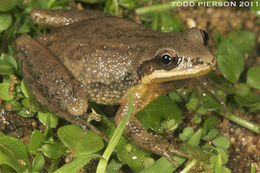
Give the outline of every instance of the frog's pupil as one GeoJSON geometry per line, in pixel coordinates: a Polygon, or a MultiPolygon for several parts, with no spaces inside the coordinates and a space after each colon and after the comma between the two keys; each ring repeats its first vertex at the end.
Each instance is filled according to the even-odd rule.
{"type": "Polygon", "coordinates": [[[166,64],[165,65],[169,64],[172,60],[172,58],[168,55],[163,55],[161,59],[162,63],[166,64]]]}

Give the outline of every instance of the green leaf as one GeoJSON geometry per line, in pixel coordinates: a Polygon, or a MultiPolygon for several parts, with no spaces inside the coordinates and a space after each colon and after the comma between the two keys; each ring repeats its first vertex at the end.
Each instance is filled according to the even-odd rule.
{"type": "Polygon", "coordinates": [[[260,89],[260,66],[254,66],[250,68],[247,73],[247,84],[252,87],[258,89],[260,89]]]}
{"type": "Polygon", "coordinates": [[[107,170],[105,170],[109,173],[118,173],[123,165],[121,162],[114,159],[112,159],[109,163],[107,167],[107,170]]]}
{"type": "Polygon", "coordinates": [[[0,32],[5,30],[9,28],[11,26],[12,22],[12,15],[11,14],[3,13],[4,14],[0,14],[0,32]]]}
{"type": "Polygon", "coordinates": [[[1,0],[0,3],[0,11],[8,11],[14,8],[16,4],[16,0],[1,0]]]}
{"type": "Polygon", "coordinates": [[[166,12],[160,12],[162,13],[158,13],[155,20],[152,21],[153,30],[156,30],[162,32],[176,32],[185,31],[185,27],[182,21],[176,13],[172,13],[170,14],[166,12]]]}
{"type": "Polygon", "coordinates": [[[174,92],[170,92],[169,95],[170,98],[172,99],[176,102],[182,102],[183,100],[181,96],[175,91],[174,92]]]}
{"type": "Polygon", "coordinates": [[[66,146],[70,149],[74,151],[75,155],[78,156],[85,154],[89,154],[94,153],[100,150],[104,147],[104,143],[101,137],[96,134],[92,131],[88,131],[88,133],[84,133],[84,131],[79,127],[75,125],[69,125],[61,127],[60,127],[57,132],[57,134],[59,138],[62,142],[66,146]]]}
{"type": "Polygon", "coordinates": [[[243,83],[239,83],[237,87],[236,89],[235,87],[235,94],[236,94],[243,97],[244,96],[248,95],[250,92],[250,87],[247,85],[243,83]]]}
{"type": "Polygon", "coordinates": [[[144,168],[144,162],[148,155],[149,155],[148,152],[147,152],[136,146],[129,143],[127,144],[125,144],[123,148],[117,153],[117,155],[119,159],[123,164],[127,164],[131,169],[134,172],[139,172],[143,170],[144,168]]]}
{"type": "Polygon", "coordinates": [[[118,2],[120,6],[121,6],[129,10],[131,10],[135,8],[136,0],[119,0],[118,2]]]}
{"type": "Polygon", "coordinates": [[[24,34],[30,32],[31,30],[30,26],[28,24],[24,24],[19,28],[18,33],[20,34],[24,34]]]}
{"type": "Polygon", "coordinates": [[[247,94],[249,95],[243,96],[235,95],[234,98],[235,101],[239,104],[246,107],[251,107],[255,106],[260,102],[260,98],[257,94],[251,93],[247,94]]]}
{"type": "Polygon", "coordinates": [[[20,111],[19,110],[18,114],[25,118],[29,118],[34,116],[36,113],[29,110],[24,107],[22,107],[20,111]]]}
{"type": "Polygon", "coordinates": [[[12,65],[15,70],[17,70],[18,66],[16,61],[13,56],[12,56],[9,54],[7,54],[5,53],[1,55],[1,59],[2,59],[6,62],[7,62],[12,65]]]}
{"type": "Polygon", "coordinates": [[[23,93],[26,98],[29,98],[30,94],[29,88],[25,81],[23,80],[22,79],[21,85],[21,89],[23,93]]]}
{"type": "Polygon", "coordinates": [[[15,59],[10,55],[9,54],[5,54],[3,53],[0,58],[0,74],[5,75],[11,74],[15,72],[17,69],[17,63],[15,59]]]}
{"type": "Polygon", "coordinates": [[[113,16],[117,16],[116,6],[115,5],[113,1],[115,0],[107,0],[106,3],[104,10],[104,12],[109,14],[113,16]]]}
{"type": "Polygon", "coordinates": [[[161,158],[157,160],[154,164],[140,172],[141,173],[161,173],[159,172],[164,173],[171,173],[177,168],[173,168],[171,163],[164,157],[161,157],[161,158]]]}
{"type": "Polygon", "coordinates": [[[49,158],[54,159],[60,158],[61,156],[66,154],[66,149],[60,144],[56,144],[56,143],[54,144],[46,144],[42,146],[42,150],[43,154],[49,158]]]}
{"type": "Polygon", "coordinates": [[[180,109],[178,108],[176,104],[173,100],[166,96],[162,96],[157,99],[153,101],[149,104],[142,110],[140,111],[135,115],[142,124],[146,129],[150,128],[158,133],[163,133],[163,128],[161,122],[162,122],[169,119],[174,119],[176,123],[180,123],[182,113],[180,109]]]}
{"type": "Polygon", "coordinates": [[[48,4],[48,0],[31,0],[30,2],[29,0],[28,7],[31,7],[33,9],[47,9],[48,4]]]}
{"type": "Polygon", "coordinates": [[[22,104],[25,105],[23,106],[33,112],[35,112],[39,111],[39,108],[37,104],[35,104],[34,100],[30,98],[26,98],[22,100],[22,104]]]}
{"type": "Polygon", "coordinates": [[[76,159],[69,163],[64,165],[60,168],[55,171],[54,173],[73,173],[77,172],[87,164],[91,159],[96,158],[102,158],[102,156],[95,154],[85,154],[83,155],[82,155],[76,158],[76,159]]]}
{"type": "Polygon", "coordinates": [[[254,164],[251,164],[251,168],[250,173],[256,173],[256,170],[254,164]]]}
{"type": "Polygon", "coordinates": [[[236,45],[239,50],[243,53],[248,53],[252,51],[255,46],[256,42],[256,36],[254,32],[238,30],[234,30],[230,32],[228,37],[232,42],[235,46],[236,45]]]}
{"type": "Polygon", "coordinates": [[[214,166],[214,173],[222,173],[222,163],[221,156],[218,152],[218,156],[217,154],[216,159],[214,166]]]}
{"type": "Polygon", "coordinates": [[[212,142],[216,147],[220,147],[225,149],[229,148],[230,144],[229,140],[225,137],[221,136],[217,138],[212,141],[212,142]]]}
{"type": "Polygon", "coordinates": [[[220,133],[218,129],[214,129],[210,130],[206,136],[203,136],[203,139],[207,141],[212,140],[217,137],[220,133]]]}
{"type": "Polygon", "coordinates": [[[8,101],[4,103],[4,107],[6,110],[13,111],[19,111],[22,107],[21,103],[19,101],[15,100],[10,100],[12,101],[8,101]]]}
{"type": "Polygon", "coordinates": [[[42,154],[39,153],[38,152],[33,160],[32,165],[33,172],[37,172],[41,171],[44,167],[45,163],[45,160],[42,154]]]}
{"type": "Polygon", "coordinates": [[[2,75],[6,75],[11,74],[15,72],[15,70],[11,64],[5,61],[0,59],[0,74],[2,75]]]}
{"type": "Polygon", "coordinates": [[[186,102],[186,108],[189,110],[196,110],[199,102],[198,98],[191,98],[187,104],[186,102]]]}
{"type": "Polygon", "coordinates": [[[183,131],[183,133],[179,134],[180,139],[184,141],[188,141],[194,134],[194,129],[191,127],[186,127],[183,131]]]}
{"type": "Polygon", "coordinates": [[[29,171],[29,173],[31,169],[27,153],[25,145],[19,140],[15,138],[8,136],[0,136],[0,165],[3,164],[9,165],[11,167],[18,172],[24,172],[29,171]]]}
{"type": "Polygon", "coordinates": [[[217,128],[218,118],[213,116],[212,116],[208,118],[207,118],[204,123],[203,126],[203,134],[205,134],[209,133],[209,131],[213,130],[211,129],[215,129],[217,128]]]}
{"type": "Polygon", "coordinates": [[[202,137],[202,129],[200,129],[189,139],[188,144],[189,144],[194,147],[197,147],[199,145],[201,137],[202,137]]]}
{"type": "Polygon", "coordinates": [[[37,114],[40,121],[40,122],[46,126],[47,118],[49,115],[50,119],[50,126],[51,128],[55,128],[57,127],[58,121],[59,120],[57,116],[53,113],[49,112],[44,113],[40,111],[39,110],[38,114],[37,114]]]}
{"type": "Polygon", "coordinates": [[[239,49],[229,40],[228,39],[224,39],[219,45],[218,48],[217,63],[221,72],[226,79],[233,83],[236,83],[238,80],[242,71],[243,71],[244,67],[244,61],[243,56],[239,49]]]}
{"type": "Polygon", "coordinates": [[[204,92],[202,95],[202,97],[203,107],[208,110],[212,110],[210,111],[216,110],[220,108],[220,104],[211,96],[213,95],[208,94],[210,93],[204,92]]]}
{"type": "Polygon", "coordinates": [[[14,99],[15,93],[14,91],[10,92],[9,90],[11,85],[11,83],[0,83],[0,98],[4,100],[5,101],[10,101],[14,99]]]}
{"type": "Polygon", "coordinates": [[[28,145],[28,150],[31,152],[37,152],[42,144],[43,144],[44,141],[44,137],[43,133],[38,130],[34,130],[30,137],[30,141],[28,145]]]}

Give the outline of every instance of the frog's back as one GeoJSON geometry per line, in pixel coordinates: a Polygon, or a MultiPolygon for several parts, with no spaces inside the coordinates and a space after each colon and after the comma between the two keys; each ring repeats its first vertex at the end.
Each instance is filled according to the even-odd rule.
{"type": "Polygon", "coordinates": [[[144,42],[141,42],[142,38],[137,34],[148,33],[143,31],[145,28],[135,23],[106,15],[101,18],[93,18],[65,27],[58,31],[55,31],[45,36],[38,37],[38,40],[47,46],[73,75],[76,79],[84,85],[89,96],[89,99],[97,103],[112,104],[117,104],[125,93],[132,87],[139,83],[140,77],[137,73],[136,64],[136,59],[142,55],[142,50],[146,46],[144,42]]]}

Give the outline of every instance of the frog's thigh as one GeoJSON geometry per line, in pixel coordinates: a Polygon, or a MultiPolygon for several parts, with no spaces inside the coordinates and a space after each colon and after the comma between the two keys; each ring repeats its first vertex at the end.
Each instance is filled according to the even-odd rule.
{"type": "Polygon", "coordinates": [[[31,18],[34,23],[47,26],[54,28],[65,26],[82,21],[86,20],[91,19],[99,18],[108,16],[108,15],[97,11],[87,10],[41,10],[35,9],[31,11],[31,18]]]}
{"type": "Polygon", "coordinates": [[[88,105],[87,100],[87,96],[81,84],[77,81],[74,78],[71,74],[58,60],[54,54],[44,47],[38,42],[33,39],[28,35],[23,35],[16,40],[17,53],[18,61],[22,65],[22,69],[25,81],[27,82],[33,94],[38,102],[46,106],[49,110],[68,120],[72,119],[71,115],[75,115],[78,116],[83,114],[86,112],[88,105]]]}

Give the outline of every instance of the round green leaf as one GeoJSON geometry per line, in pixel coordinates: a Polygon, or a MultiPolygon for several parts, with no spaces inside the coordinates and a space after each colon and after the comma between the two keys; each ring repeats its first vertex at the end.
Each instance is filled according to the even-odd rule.
{"type": "Polygon", "coordinates": [[[10,14],[2,13],[4,14],[0,14],[0,32],[4,30],[5,30],[11,26],[12,22],[12,15],[10,14]]]}
{"type": "Polygon", "coordinates": [[[4,61],[12,65],[15,70],[17,70],[18,66],[16,60],[15,61],[14,57],[9,54],[2,54],[1,59],[2,57],[4,61]]]}
{"type": "Polygon", "coordinates": [[[191,127],[186,127],[183,131],[183,133],[179,134],[180,139],[184,141],[186,141],[190,139],[193,134],[194,136],[194,129],[191,127]]]}
{"type": "Polygon", "coordinates": [[[14,67],[9,63],[4,60],[0,59],[0,74],[2,75],[6,75],[14,73],[15,71],[14,67]]]}
{"type": "Polygon", "coordinates": [[[227,39],[223,39],[221,43],[219,44],[218,49],[217,63],[221,72],[226,79],[233,83],[236,83],[238,80],[242,71],[243,71],[244,67],[244,61],[243,56],[239,49],[229,40],[227,39]]]}
{"type": "Polygon", "coordinates": [[[104,147],[103,139],[92,131],[88,131],[88,133],[84,133],[84,131],[79,127],[75,125],[66,125],[68,126],[64,126],[58,129],[57,134],[59,138],[64,144],[66,146],[70,149],[74,151],[76,156],[82,155],[85,154],[89,154],[94,153],[100,150],[104,147]]]}
{"type": "Polygon", "coordinates": [[[218,137],[211,142],[217,147],[220,147],[226,149],[229,147],[230,143],[228,139],[225,137],[222,136],[218,137]]]}
{"type": "Polygon", "coordinates": [[[39,153],[38,152],[33,160],[32,166],[33,170],[33,172],[38,172],[42,170],[43,169],[45,164],[45,160],[42,154],[39,153]]]}
{"type": "Polygon", "coordinates": [[[187,104],[186,102],[186,108],[189,110],[196,110],[199,102],[198,98],[191,98],[187,104]]]}
{"type": "Polygon", "coordinates": [[[2,135],[4,136],[0,136],[0,165],[3,164],[4,164],[8,165],[14,169],[18,172],[30,172],[31,169],[27,153],[25,145],[19,140],[15,138],[8,136],[2,135]]]}
{"type": "Polygon", "coordinates": [[[169,119],[174,119],[177,124],[180,123],[182,113],[181,111],[173,100],[166,96],[162,96],[157,99],[153,101],[149,104],[142,110],[137,113],[136,116],[138,119],[146,129],[150,128],[158,133],[163,133],[163,131],[162,122],[169,119]]]}
{"type": "Polygon", "coordinates": [[[39,111],[38,113],[38,117],[41,123],[45,125],[46,127],[47,116],[50,116],[50,127],[52,128],[56,128],[58,123],[58,119],[59,120],[57,116],[54,114],[50,112],[42,113],[44,112],[39,111]]]}
{"type": "Polygon", "coordinates": [[[0,11],[8,11],[14,8],[16,4],[16,1],[18,0],[1,0],[0,3],[0,11]]]}
{"type": "Polygon", "coordinates": [[[22,107],[20,111],[19,110],[18,114],[25,118],[29,118],[34,116],[36,113],[29,110],[24,107],[22,107]]]}
{"type": "Polygon", "coordinates": [[[234,30],[229,33],[229,37],[228,37],[232,42],[232,43],[236,45],[242,53],[248,53],[252,51],[255,46],[256,42],[256,34],[254,32],[238,30],[234,30]]]}
{"type": "Polygon", "coordinates": [[[258,89],[260,89],[260,66],[254,66],[250,68],[247,73],[247,84],[252,87],[258,89]]]}
{"type": "Polygon", "coordinates": [[[143,170],[144,168],[144,159],[147,158],[147,152],[146,154],[143,150],[138,147],[134,146],[130,144],[126,144],[123,149],[118,152],[117,155],[120,160],[123,164],[127,164],[134,172],[139,172],[143,170]]]}
{"type": "Polygon", "coordinates": [[[249,94],[250,92],[250,87],[247,85],[243,83],[239,83],[237,88],[235,89],[235,93],[240,96],[245,96],[249,94]]]}
{"type": "Polygon", "coordinates": [[[10,93],[9,91],[11,83],[0,83],[0,98],[6,101],[10,101],[13,100],[15,94],[14,92],[10,93]]]}
{"type": "Polygon", "coordinates": [[[22,104],[23,104],[26,109],[27,107],[30,111],[34,112],[37,112],[39,109],[38,105],[30,98],[26,98],[22,100],[22,104]]]}
{"type": "Polygon", "coordinates": [[[44,146],[43,144],[42,150],[43,154],[49,158],[53,159],[57,159],[61,157],[61,156],[66,154],[66,152],[65,148],[60,145],[56,144],[45,144],[44,146]]]}
{"type": "Polygon", "coordinates": [[[260,102],[260,97],[257,95],[253,93],[249,93],[248,95],[244,96],[235,95],[234,98],[235,101],[239,104],[243,106],[250,107],[252,107],[256,105],[260,102]]]}
{"type": "Polygon", "coordinates": [[[38,130],[34,130],[30,137],[30,141],[28,147],[29,151],[32,152],[37,152],[44,141],[44,137],[43,133],[38,130]]]}
{"type": "Polygon", "coordinates": [[[207,133],[213,129],[216,129],[217,128],[218,118],[214,116],[210,116],[212,117],[207,118],[204,123],[203,126],[203,132],[204,136],[205,134],[209,134],[207,133]]]}

